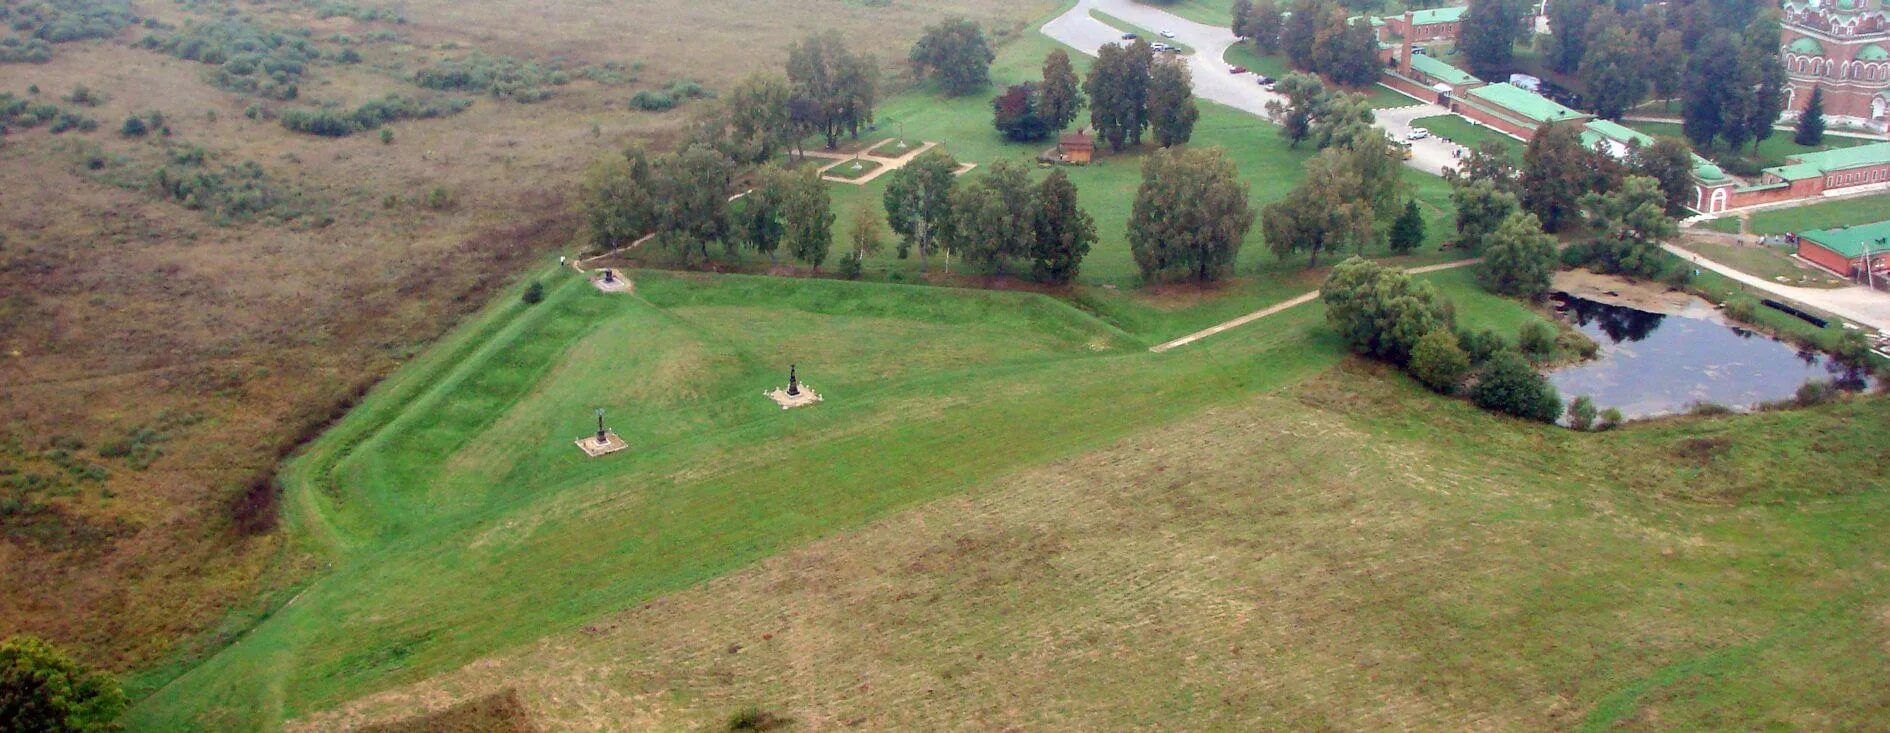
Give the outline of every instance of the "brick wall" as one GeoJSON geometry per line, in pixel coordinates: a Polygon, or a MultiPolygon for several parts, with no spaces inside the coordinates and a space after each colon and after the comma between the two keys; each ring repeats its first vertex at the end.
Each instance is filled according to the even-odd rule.
{"type": "Polygon", "coordinates": [[[1808,240],[1801,240],[1798,252],[1800,256],[1833,271],[1846,275],[1852,273],[1852,265],[1849,259],[1840,254],[1808,240]]]}

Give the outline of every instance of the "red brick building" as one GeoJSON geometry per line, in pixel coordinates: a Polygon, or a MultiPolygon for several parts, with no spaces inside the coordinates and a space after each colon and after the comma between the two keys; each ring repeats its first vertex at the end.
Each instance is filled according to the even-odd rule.
{"type": "Polygon", "coordinates": [[[1833,122],[1881,131],[1890,130],[1890,4],[1890,0],[1786,0],[1782,5],[1784,23],[1780,51],[1790,79],[1789,113],[1803,112],[1815,88],[1823,87],[1825,115],[1833,122]]]}
{"type": "Polygon", "coordinates": [[[1691,208],[1697,212],[1710,214],[1756,205],[1873,188],[1890,188],[1890,142],[1824,151],[1789,157],[1787,165],[1764,169],[1758,182],[1748,184],[1729,177],[1717,166],[1701,161],[1694,171],[1695,192],[1691,208]]]}
{"type": "Polygon", "coordinates": [[[1467,5],[1406,12],[1400,16],[1387,16],[1382,18],[1382,25],[1378,27],[1381,42],[1399,38],[1408,39],[1417,43],[1427,43],[1437,41],[1453,41],[1457,39],[1461,28],[1461,20],[1467,9],[1467,5]]]}
{"type": "Polygon", "coordinates": [[[1890,280],[1890,220],[1871,224],[1835,229],[1798,232],[1799,256],[1835,272],[1860,280],[1875,279],[1879,281],[1890,280]]]}

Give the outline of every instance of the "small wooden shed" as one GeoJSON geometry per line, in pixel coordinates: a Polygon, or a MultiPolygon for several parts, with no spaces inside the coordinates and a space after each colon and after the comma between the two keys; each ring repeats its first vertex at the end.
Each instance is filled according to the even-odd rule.
{"type": "Polygon", "coordinates": [[[1095,147],[1093,139],[1083,130],[1061,135],[1058,145],[1059,154],[1068,162],[1078,164],[1087,164],[1091,161],[1095,147]]]}

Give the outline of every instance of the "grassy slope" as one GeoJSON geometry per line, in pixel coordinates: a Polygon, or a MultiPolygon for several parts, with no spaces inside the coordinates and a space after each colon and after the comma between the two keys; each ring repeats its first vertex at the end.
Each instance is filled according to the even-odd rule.
{"type": "Polygon", "coordinates": [[[370,400],[291,465],[287,474],[298,532],[332,538],[334,570],[237,644],[141,703],[131,719],[140,728],[263,726],[394,683],[412,681],[644,599],[703,581],[800,542],[1172,419],[1208,405],[1287,382],[1336,358],[1331,343],[1305,349],[1312,311],[1179,358],[1157,359],[1100,322],[1039,296],[877,285],[748,278],[698,279],[641,273],[638,297],[603,297],[569,277],[536,308],[499,307],[466,330],[493,336],[455,362],[426,360],[370,400]],[[634,446],[631,454],[600,462],[583,459],[568,442],[588,429],[590,407],[602,404],[634,446]],[[830,400],[816,410],[784,414],[757,395],[789,360],[830,400]]]}
{"type": "MultiPolygon", "coordinates": [[[[1861,425],[1890,420],[1890,402],[1878,399],[1813,410],[1723,419],[1677,419],[1610,433],[1578,434],[1494,418],[1373,369],[1340,368],[1284,393],[1243,399],[1082,455],[1009,477],[990,489],[939,501],[506,654],[351,706],[346,715],[399,718],[453,699],[511,686],[549,729],[710,729],[751,704],[817,729],[966,727],[1029,730],[1399,728],[1432,729],[1744,729],[1866,726],[1890,713],[1880,689],[1890,675],[1886,620],[1887,454],[1861,425]]],[[[337,715],[308,721],[314,730],[357,719],[337,715]]]]}

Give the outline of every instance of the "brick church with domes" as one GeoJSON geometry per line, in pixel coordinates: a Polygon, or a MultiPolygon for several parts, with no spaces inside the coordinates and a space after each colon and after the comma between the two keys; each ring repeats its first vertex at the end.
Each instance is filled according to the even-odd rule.
{"type": "Polygon", "coordinates": [[[1866,127],[1880,132],[1890,128],[1890,4],[1890,0],[1787,0],[1782,4],[1784,27],[1780,50],[1791,81],[1788,108],[1794,114],[1806,108],[1814,88],[1823,87],[1826,119],[1835,124],[1866,127]]]}

